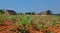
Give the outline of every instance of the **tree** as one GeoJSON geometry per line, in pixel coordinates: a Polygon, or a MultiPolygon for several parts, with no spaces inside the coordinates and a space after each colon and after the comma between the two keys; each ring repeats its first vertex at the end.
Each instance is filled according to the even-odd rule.
{"type": "Polygon", "coordinates": [[[4,10],[2,9],[0,9],[0,14],[4,14],[4,10]]]}
{"type": "Polygon", "coordinates": [[[31,12],[26,12],[25,14],[31,15],[31,12]]]}
{"type": "Polygon", "coordinates": [[[51,15],[53,13],[49,10],[46,11],[48,15],[51,15]]]}
{"type": "Polygon", "coordinates": [[[36,15],[34,14],[36,13],[32,12],[33,15],[36,15]]]}
{"type": "Polygon", "coordinates": [[[19,15],[24,15],[24,13],[16,13],[19,15]]]}
{"type": "Polygon", "coordinates": [[[33,12],[28,12],[24,14],[32,15],[35,15],[35,13],[33,12]]]}

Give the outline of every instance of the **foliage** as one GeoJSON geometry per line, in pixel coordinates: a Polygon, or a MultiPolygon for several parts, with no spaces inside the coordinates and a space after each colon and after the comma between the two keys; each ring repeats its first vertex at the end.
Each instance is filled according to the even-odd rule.
{"type": "Polygon", "coordinates": [[[28,12],[24,14],[32,15],[35,15],[35,13],[33,12],[28,12]]]}
{"type": "Polygon", "coordinates": [[[17,32],[21,33],[20,32],[24,32],[25,33],[27,31],[31,32],[34,31],[34,33],[37,31],[39,32],[41,31],[45,33],[52,33],[55,32],[56,29],[58,29],[57,33],[59,31],[60,24],[59,23],[60,23],[60,21],[57,21],[57,20],[60,20],[60,18],[59,18],[60,16],[35,16],[35,15],[2,15],[0,16],[0,22],[2,22],[6,18],[8,19],[8,23],[5,20],[6,24],[10,24],[10,25],[5,26],[3,28],[1,28],[2,26],[0,26],[1,30],[4,28],[6,30],[7,29],[13,32],[13,31],[16,31],[17,30],[17,32]],[[14,20],[16,23],[11,23],[9,21],[13,22],[13,19],[16,19],[17,21],[14,20]],[[58,28],[55,28],[55,26],[58,26],[58,28]],[[49,21],[47,22],[47,20],[49,21]],[[28,26],[30,26],[29,28],[28,26]],[[15,24],[13,25],[13,24],[15,24]],[[46,19],[47,19],[47,20],[46,19]],[[46,21],[45,21],[46,20],[46,21]],[[33,24],[32,24],[33,23],[33,24]],[[11,24],[12,24],[12,25],[11,24]],[[30,24],[31,24],[31,25],[30,24]],[[15,25],[15,26],[14,26],[15,25]],[[23,27],[22,26],[23,26],[23,27]],[[5,28],[4,28],[5,27],[5,28]],[[22,28],[21,27],[22,27],[22,28]],[[28,28],[27,28],[28,27],[28,28]],[[21,29],[20,28],[21,28],[21,29]],[[24,29],[23,29],[24,28],[24,29]],[[55,30],[54,29],[55,29],[55,30]],[[38,30],[39,30],[39,31],[38,30]]]}
{"type": "Polygon", "coordinates": [[[4,14],[4,10],[2,9],[0,9],[0,14],[4,14]]]}
{"type": "Polygon", "coordinates": [[[2,23],[5,17],[4,15],[0,15],[0,25],[2,25],[2,23]]]}
{"type": "Polygon", "coordinates": [[[51,15],[53,13],[49,10],[46,11],[48,15],[51,15]]]}

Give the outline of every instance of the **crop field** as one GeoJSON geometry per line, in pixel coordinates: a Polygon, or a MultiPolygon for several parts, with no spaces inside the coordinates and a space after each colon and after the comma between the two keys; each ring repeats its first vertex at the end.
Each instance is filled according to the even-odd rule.
{"type": "Polygon", "coordinates": [[[39,15],[0,15],[0,33],[60,33],[60,16],[50,15],[43,16],[39,15]]]}

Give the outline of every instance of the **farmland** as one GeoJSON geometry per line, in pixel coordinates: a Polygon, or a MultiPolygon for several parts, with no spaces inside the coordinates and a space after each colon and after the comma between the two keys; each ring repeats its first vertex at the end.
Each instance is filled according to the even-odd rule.
{"type": "Polygon", "coordinates": [[[0,15],[0,33],[60,33],[60,16],[47,15],[47,16],[34,15],[0,15]]]}

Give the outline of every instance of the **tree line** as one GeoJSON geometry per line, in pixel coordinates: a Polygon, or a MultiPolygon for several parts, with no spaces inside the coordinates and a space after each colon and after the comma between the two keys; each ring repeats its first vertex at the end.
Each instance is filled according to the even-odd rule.
{"type": "MultiPolygon", "coordinates": [[[[44,12],[47,12],[47,15],[60,15],[60,14],[53,14],[51,10],[48,10],[44,12]]],[[[36,15],[36,13],[34,12],[28,12],[24,13],[25,14],[32,15],[36,15]]],[[[4,12],[4,9],[0,9],[0,14],[4,14],[5,10],[4,12]]],[[[17,13],[18,15],[22,15],[24,14],[22,13],[17,13]]],[[[38,13],[37,15],[39,15],[38,13]]],[[[15,12],[15,11],[14,10],[14,12],[15,12]]]]}

